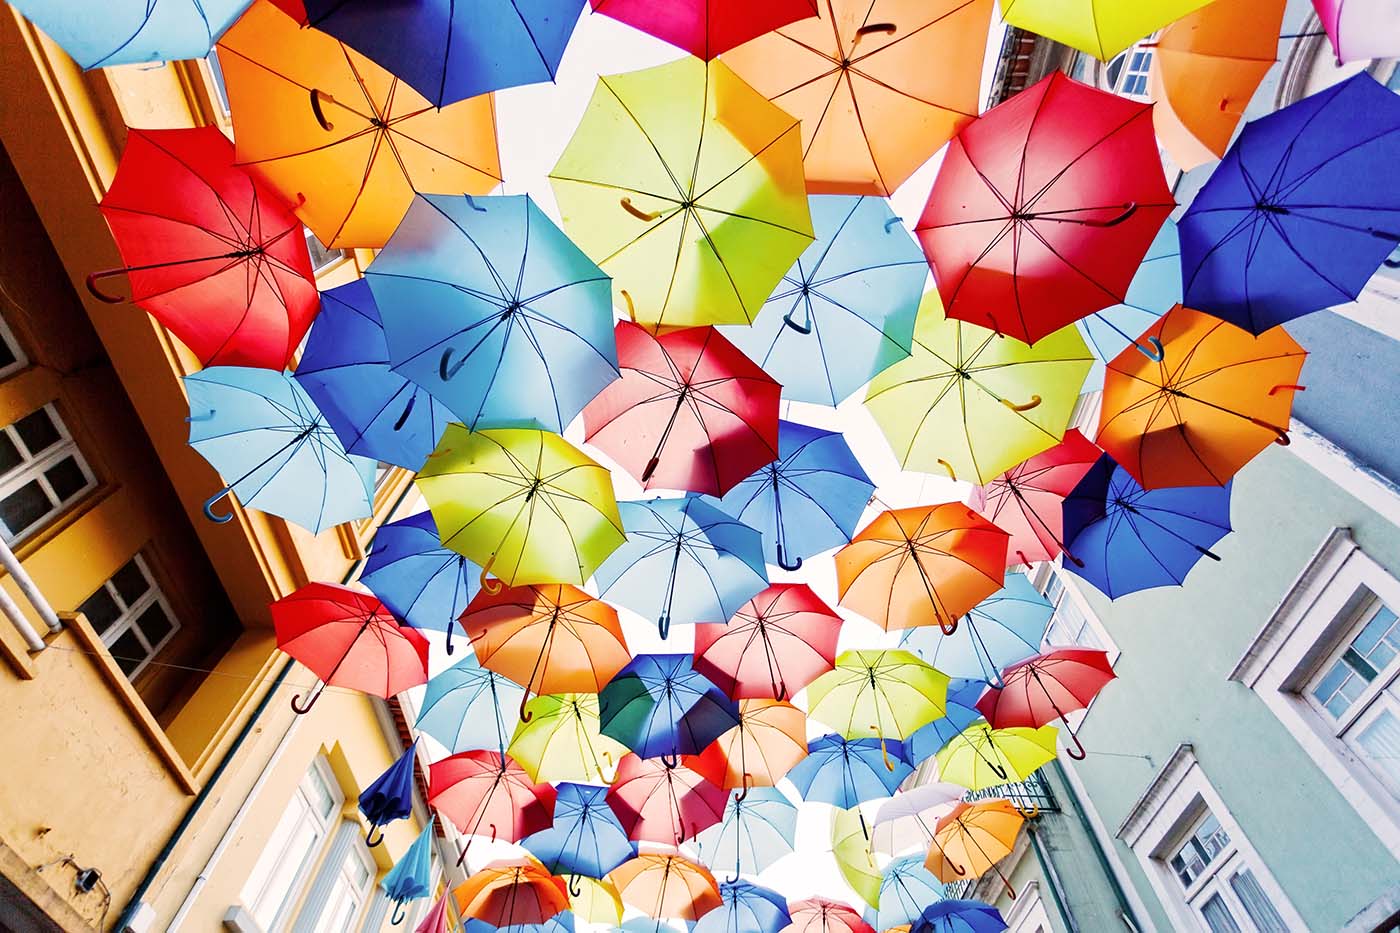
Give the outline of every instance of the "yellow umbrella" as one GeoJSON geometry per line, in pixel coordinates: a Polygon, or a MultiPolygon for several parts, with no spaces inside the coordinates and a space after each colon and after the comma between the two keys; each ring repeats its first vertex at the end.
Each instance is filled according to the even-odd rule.
{"type": "Polygon", "coordinates": [[[598,923],[610,925],[617,925],[621,924],[624,907],[616,888],[609,880],[591,878],[583,876],[574,876],[571,880],[574,888],[581,892],[576,896],[570,890],[570,905],[575,918],[588,923],[598,923]]]}
{"type": "Polygon", "coordinates": [[[984,722],[978,722],[967,728],[936,753],[940,780],[966,787],[974,791],[1022,780],[1037,769],[1055,758],[1057,729],[1048,725],[1037,728],[1015,727],[993,730],[984,722]]]}
{"type": "Polygon", "coordinates": [[[1038,34],[1107,61],[1136,42],[1172,22],[1206,5],[1212,0],[1000,0],[1002,15],[1006,23],[1038,34]]]}
{"type": "Polygon", "coordinates": [[[868,831],[859,807],[847,809],[836,808],[833,815],[832,832],[833,855],[843,878],[862,899],[873,908],[878,908],[882,873],[877,866],[871,847],[868,831]]]}
{"type": "Polygon", "coordinates": [[[534,781],[553,783],[563,781],[606,784],[612,781],[617,764],[629,749],[600,732],[599,701],[595,693],[541,695],[530,699],[523,709],[528,718],[521,718],[506,752],[534,781]]]}

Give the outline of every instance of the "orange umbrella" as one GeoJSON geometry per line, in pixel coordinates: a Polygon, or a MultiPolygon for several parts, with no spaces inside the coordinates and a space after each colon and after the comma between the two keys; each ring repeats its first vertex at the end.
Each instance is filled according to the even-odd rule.
{"type": "Polygon", "coordinates": [[[821,0],[819,17],[795,21],[723,55],[723,61],[765,96],[801,120],[805,171],[808,192],[889,195],[977,114],[980,77],[992,0],[905,0],[877,5],[867,0],[821,0]]]}
{"type": "Polygon", "coordinates": [[[1012,852],[1024,818],[1021,812],[1007,799],[993,799],[973,803],[961,802],[936,824],[932,845],[925,862],[926,867],[940,880],[949,883],[968,877],[980,877],[991,869],[996,871],[1011,899],[1016,898],[1016,892],[995,864],[1012,852]]]}
{"type": "Polygon", "coordinates": [[[497,927],[542,923],[568,909],[570,905],[565,880],[552,875],[539,863],[531,859],[520,859],[493,863],[469,875],[466,881],[454,889],[453,894],[460,915],[478,919],[497,927]]]}
{"type": "Polygon", "coordinates": [[[806,714],[789,703],[766,699],[746,699],[739,702],[739,723],[719,737],[697,756],[685,756],[685,765],[723,789],[742,788],[741,799],[752,786],[773,786],[798,762],[807,756],[806,714]]]}
{"type": "Polygon", "coordinates": [[[1177,164],[1185,171],[1223,156],[1248,103],[1276,59],[1285,0],[1218,0],[1164,28],[1158,39],[1149,77],[1149,95],[1157,104],[1152,113],[1157,136],[1177,164]]]}
{"type": "Polygon", "coordinates": [[[616,887],[625,903],[637,908],[654,918],[672,918],[694,921],[722,904],[715,877],[704,867],[682,856],[662,854],[642,854],[624,863],[609,874],[608,878],[616,887]]]}
{"type": "Polygon", "coordinates": [[[486,194],[500,181],[493,101],[488,94],[438,109],[393,75],[325,33],[300,26],[267,0],[258,0],[222,38],[218,47],[232,112],[237,160],[284,196],[302,220],[328,248],[382,247],[406,211],[415,193],[486,194]]]}
{"type": "Polygon", "coordinates": [[[1286,445],[1292,400],[1306,353],[1281,326],[1257,336],[1213,316],[1177,305],[1143,335],[1143,340],[1161,339],[1161,360],[1153,360],[1131,346],[1107,365],[1097,442],[1145,488],[1222,485],[1272,441],[1286,445]]]}
{"type": "Polygon", "coordinates": [[[955,632],[958,619],[1003,585],[1009,538],[1008,534],[962,503],[945,503],[937,505],[884,511],[835,555],[841,604],[881,625],[887,630],[938,624],[946,635],[955,632]]]}

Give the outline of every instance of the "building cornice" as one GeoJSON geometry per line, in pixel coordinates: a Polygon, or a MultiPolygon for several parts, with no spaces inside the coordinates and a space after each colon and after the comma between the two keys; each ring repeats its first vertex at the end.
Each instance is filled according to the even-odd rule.
{"type": "Polygon", "coordinates": [[[1116,830],[1115,835],[1131,847],[1135,846],[1167,798],[1197,762],[1193,747],[1190,743],[1181,743],[1176,748],[1169,759],[1132,806],[1116,830]]]}

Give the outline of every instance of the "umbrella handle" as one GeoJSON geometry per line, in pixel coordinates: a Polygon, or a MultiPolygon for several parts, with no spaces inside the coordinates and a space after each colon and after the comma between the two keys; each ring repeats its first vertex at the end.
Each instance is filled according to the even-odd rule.
{"type": "Polygon", "coordinates": [[[896,224],[902,223],[902,217],[894,216],[885,221],[884,226],[884,231],[888,234],[892,226],[896,224]]]}
{"type": "Polygon", "coordinates": [[[1000,399],[1001,403],[1013,411],[1022,412],[1031,410],[1039,406],[1042,401],[1042,397],[1037,394],[1033,394],[1029,402],[1020,404],[1014,403],[1007,399],[1000,399]]]}
{"type": "Polygon", "coordinates": [[[324,131],[330,132],[334,130],[334,124],[328,121],[322,107],[322,101],[334,103],[335,99],[332,95],[313,87],[309,92],[310,105],[315,118],[324,131]]]}
{"type": "Polygon", "coordinates": [[[628,316],[632,323],[637,323],[636,318],[635,307],[629,292],[625,289],[620,289],[619,293],[623,298],[626,304],[628,316]]]}
{"type": "Polygon", "coordinates": [[[571,873],[569,876],[568,887],[568,891],[571,897],[576,898],[581,897],[583,893],[581,886],[578,886],[578,875],[571,873]]]}
{"type": "Polygon", "coordinates": [[[85,277],[85,285],[90,294],[100,301],[110,304],[119,304],[126,303],[129,299],[109,294],[98,287],[96,283],[102,279],[121,275],[127,272],[125,268],[103,270],[90,273],[85,277]]]}
{"type": "Polygon", "coordinates": [[[1146,339],[1147,343],[1151,345],[1151,350],[1147,349],[1137,342],[1133,342],[1133,346],[1140,352],[1150,360],[1154,362],[1161,362],[1165,355],[1162,342],[1157,336],[1148,336],[1146,339]]]}
{"type": "Polygon", "coordinates": [[[885,736],[881,735],[878,725],[871,725],[870,728],[876,737],[880,742],[880,746],[883,762],[888,771],[892,773],[895,771],[895,766],[887,752],[885,736]]]}
{"type": "Polygon", "coordinates": [[[937,461],[946,471],[951,479],[956,482],[957,478],[955,471],[951,464],[947,461],[940,458],[937,461]]]}
{"type": "Polygon", "coordinates": [[[1222,560],[1220,556],[1208,549],[1199,545],[1195,545],[1195,546],[1199,553],[1215,561],[1219,562],[1222,560]]]}
{"type": "Polygon", "coordinates": [[[752,786],[752,774],[748,772],[744,772],[741,777],[741,791],[735,798],[736,803],[741,802],[745,800],[752,786]]]}
{"type": "Polygon", "coordinates": [[[495,556],[494,552],[488,559],[481,569],[479,576],[479,581],[482,589],[490,595],[495,595],[501,592],[503,585],[501,581],[488,579],[488,574],[494,563],[495,556]]]}
{"type": "Polygon", "coordinates": [[[225,524],[232,520],[234,516],[232,512],[222,515],[216,514],[213,510],[214,506],[232,492],[232,486],[226,486],[206,500],[203,505],[203,512],[207,519],[218,524],[225,524]]]}
{"type": "Polygon", "coordinates": [[[669,755],[664,754],[658,757],[664,767],[668,770],[673,770],[680,765],[680,754],[677,750],[669,755]]]}
{"type": "Polygon", "coordinates": [[[455,649],[453,642],[454,627],[453,623],[450,619],[446,629],[446,643],[445,648],[446,652],[449,656],[453,654],[455,649]]]}
{"type": "Polygon", "coordinates": [[[777,554],[777,560],[778,566],[787,571],[797,571],[802,567],[803,559],[799,557],[793,563],[789,564],[786,558],[785,549],[782,543],[776,544],[777,554]]]}
{"type": "Polygon", "coordinates": [[[619,204],[630,214],[641,221],[648,222],[654,221],[661,216],[661,212],[644,212],[632,204],[630,197],[622,197],[619,204]]]}
{"type": "Polygon", "coordinates": [[[888,22],[883,22],[879,23],[869,24],[859,28],[856,33],[857,38],[874,33],[894,34],[897,30],[896,24],[888,22]]]}
{"type": "Polygon", "coordinates": [[[519,708],[519,718],[521,723],[528,723],[532,721],[534,717],[533,712],[527,708],[527,705],[529,697],[527,692],[522,698],[519,708]]]}
{"type": "Polygon", "coordinates": [[[785,702],[788,698],[788,688],[785,682],[785,679],[780,676],[778,682],[776,699],[781,702],[785,702]]]}
{"type": "Polygon", "coordinates": [[[944,620],[940,618],[938,622],[939,627],[943,635],[948,636],[955,634],[958,626],[958,621],[956,618],[952,619],[945,624],[944,620]]]}
{"type": "Polygon", "coordinates": [[[1274,441],[1281,446],[1288,446],[1292,443],[1288,435],[1287,431],[1261,419],[1250,417],[1247,419],[1254,424],[1272,431],[1276,434],[1274,441]]]}
{"type": "Polygon", "coordinates": [[[1061,721],[1065,723],[1066,730],[1074,743],[1074,748],[1066,748],[1066,753],[1074,760],[1081,761],[1085,759],[1087,753],[1081,741],[1073,729],[1070,728],[1068,723],[1061,715],[1061,721]]]}
{"type": "Polygon", "coordinates": [[[462,867],[465,861],[473,836],[467,835],[463,847],[455,864],[458,868],[462,867]]]}
{"type": "Polygon", "coordinates": [[[293,697],[290,704],[294,713],[298,715],[304,715],[312,709],[324,691],[326,684],[322,681],[318,681],[317,685],[309,695],[304,703],[302,701],[302,695],[299,694],[293,697]]]}
{"type": "Polygon", "coordinates": [[[660,636],[664,641],[668,638],[671,622],[670,613],[665,611],[658,619],[657,625],[660,636]]]}
{"type": "Polygon", "coordinates": [[[932,844],[938,849],[940,855],[944,861],[958,876],[962,877],[966,875],[967,869],[952,860],[947,854],[939,842],[936,834],[931,837],[932,844]]]}
{"type": "Polygon", "coordinates": [[[384,839],[383,826],[377,825],[372,825],[366,836],[365,842],[368,848],[372,848],[377,847],[383,843],[384,839]],[[377,839],[373,838],[376,831],[379,834],[377,839]]]}
{"type": "Polygon", "coordinates": [[[1012,799],[1011,803],[1014,809],[1021,815],[1023,819],[1034,819],[1040,815],[1041,810],[1038,805],[1033,804],[1029,810],[1023,808],[1020,804],[1018,800],[1012,799]]]}
{"type": "Polygon", "coordinates": [[[400,901],[395,901],[394,911],[390,919],[391,925],[397,925],[403,922],[405,918],[404,907],[404,902],[400,901]]]}
{"type": "Polygon", "coordinates": [[[441,381],[446,382],[452,379],[462,368],[465,364],[468,358],[464,357],[453,364],[449,367],[449,363],[454,349],[448,346],[443,352],[440,358],[439,365],[439,375],[441,381]]]}
{"type": "Polygon", "coordinates": [[[1279,384],[1272,387],[1267,394],[1272,397],[1282,390],[1305,391],[1307,387],[1302,385],[1294,384],[1279,384]]]}
{"type": "Polygon", "coordinates": [[[810,321],[805,325],[800,325],[793,320],[791,310],[784,315],[783,323],[795,331],[800,334],[806,335],[812,333],[812,325],[810,321]]]}
{"type": "Polygon", "coordinates": [[[393,425],[393,431],[400,431],[407,422],[415,406],[417,396],[417,392],[414,391],[403,411],[393,425]]]}
{"type": "Polygon", "coordinates": [[[999,867],[993,866],[996,872],[1003,885],[1005,891],[1009,899],[1013,901],[1017,899],[1017,893],[999,867]]]}
{"type": "Polygon", "coordinates": [[[641,476],[641,482],[645,483],[650,480],[654,472],[659,465],[660,455],[652,457],[648,462],[641,476]]]}
{"type": "Polygon", "coordinates": [[[464,194],[463,196],[470,209],[477,212],[487,213],[488,210],[477,205],[472,195],[468,194],[464,194]]]}

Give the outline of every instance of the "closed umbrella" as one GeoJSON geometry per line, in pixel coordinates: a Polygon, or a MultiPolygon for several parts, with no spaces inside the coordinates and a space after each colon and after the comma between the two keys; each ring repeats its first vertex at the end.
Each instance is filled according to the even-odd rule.
{"type": "Polygon", "coordinates": [[[902,646],[919,655],[929,664],[952,677],[974,678],[991,683],[997,681],[1002,668],[1038,653],[1055,609],[1022,573],[1008,573],[1003,588],[974,607],[963,619],[955,633],[949,636],[930,628],[906,629],[902,646]]]}
{"type": "Polygon", "coordinates": [[[406,852],[394,865],[381,881],[380,886],[386,897],[395,904],[390,923],[395,924],[401,923],[405,916],[403,907],[408,901],[428,897],[432,892],[431,866],[434,840],[436,833],[435,819],[431,819],[406,852]]]}
{"type": "Polygon", "coordinates": [[[458,552],[443,546],[439,538],[436,524],[430,512],[422,512],[397,521],[381,525],[375,535],[360,581],[379,597],[403,622],[416,628],[445,631],[447,654],[454,652],[453,634],[461,628],[457,620],[480,588],[480,568],[458,552]]]}
{"type": "Polygon", "coordinates": [[[832,667],[843,620],[804,583],[774,583],[751,599],[726,623],[702,623],[695,626],[695,668],[735,699],[788,699],[832,667]]]}
{"type": "Polygon", "coordinates": [[[149,0],[119,0],[94,6],[88,0],[21,0],[13,6],[47,33],[83,68],[90,69],[135,63],[196,59],[207,56],[216,38],[247,9],[251,0],[176,0],[160,3],[149,0]]]}
{"type": "Polygon", "coordinates": [[[780,790],[770,787],[756,787],[746,793],[732,793],[728,796],[722,819],[719,823],[701,832],[696,838],[699,855],[712,870],[732,872],[736,877],[746,873],[753,875],[760,874],[781,859],[794,851],[799,811],[780,790]]]}
{"type": "Polygon", "coordinates": [[[1075,744],[1067,753],[1077,760],[1083,760],[1086,752],[1074,729],[1067,721],[1066,713],[1087,707],[1109,681],[1116,677],[1105,651],[1085,648],[1057,648],[1008,667],[1003,674],[1004,684],[988,691],[979,701],[978,707],[993,727],[1039,727],[1058,720],[1075,744]]]}
{"type": "Polygon", "coordinates": [[[631,25],[707,61],[732,48],[783,25],[816,15],[816,0],[773,0],[757,5],[736,0],[677,0],[663,5],[644,0],[591,0],[593,10],[631,25]]]}
{"type": "Polygon", "coordinates": [[[365,838],[368,847],[376,847],[383,842],[382,826],[394,821],[412,816],[414,767],[417,745],[416,740],[387,770],[360,793],[357,803],[360,811],[372,828],[365,838]],[[378,839],[373,838],[376,830],[381,831],[378,839]]]}
{"type": "Polygon", "coordinates": [[[516,725],[515,709],[525,696],[525,689],[504,676],[482,667],[475,655],[468,656],[430,678],[425,688],[415,728],[440,742],[452,753],[475,750],[493,750],[504,755],[516,725]]]}

